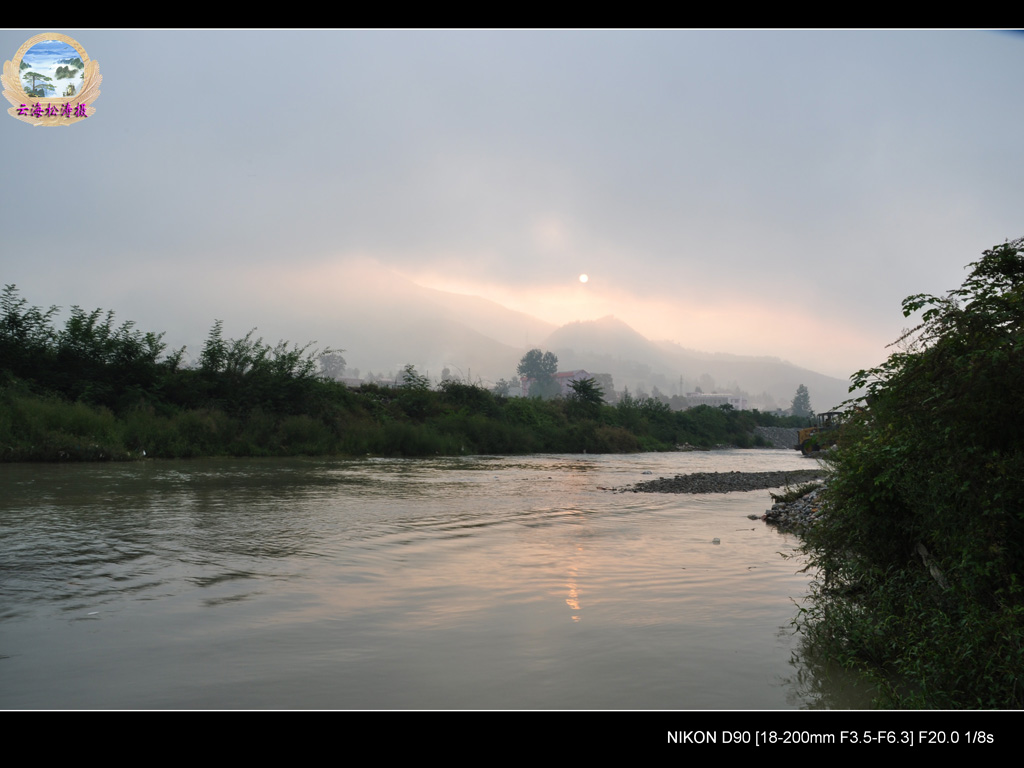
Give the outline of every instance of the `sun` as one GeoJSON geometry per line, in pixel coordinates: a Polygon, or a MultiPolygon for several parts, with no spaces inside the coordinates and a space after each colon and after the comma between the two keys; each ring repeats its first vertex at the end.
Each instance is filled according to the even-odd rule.
{"type": "Polygon", "coordinates": [[[589,279],[588,275],[586,274],[581,274],[579,277],[579,281],[582,283],[587,283],[589,279]]]}

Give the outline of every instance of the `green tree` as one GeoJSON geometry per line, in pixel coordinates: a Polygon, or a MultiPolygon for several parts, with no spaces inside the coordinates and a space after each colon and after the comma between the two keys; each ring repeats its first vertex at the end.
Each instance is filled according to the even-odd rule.
{"type": "Polygon", "coordinates": [[[200,367],[203,372],[210,375],[219,373],[223,370],[227,356],[228,346],[222,335],[223,321],[217,319],[212,327],[200,356],[200,367]]]}
{"type": "Polygon", "coordinates": [[[22,77],[27,80],[32,79],[26,92],[30,96],[41,97],[45,96],[45,90],[55,91],[54,86],[48,84],[53,78],[34,72],[23,73],[22,77]]]}
{"type": "Polygon", "coordinates": [[[19,296],[17,287],[12,284],[6,286],[0,296],[0,370],[8,371],[14,376],[43,379],[47,374],[46,370],[50,356],[54,353],[57,334],[52,325],[52,321],[59,308],[52,305],[46,312],[37,307],[30,307],[27,301],[19,296]]]}
{"type": "Polygon", "coordinates": [[[301,347],[283,341],[272,347],[259,338],[253,339],[256,329],[252,329],[242,339],[228,340],[223,339],[223,323],[218,319],[209,333],[200,356],[199,373],[203,386],[192,390],[188,401],[193,405],[210,404],[238,414],[259,407],[291,413],[299,412],[305,405],[305,400],[314,391],[310,384],[317,380],[318,359],[333,350],[314,350],[313,341],[301,347]]]}
{"type": "Polygon", "coordinates": [[[530,380],[529,393],[530,397],[540,397],[545,399],[556,396],[559,392],[555,377],[558,367],[558,358],[552,352],[544,352],[535,348],[525,354],[517,367],[517,373],[530,380]]]}
{"type": "Polygon", "coordinates": [[[836,450],[830,452],[829,512],[807,536],[807,548],[818,575],[814,606],[805,625],[812,638],[827,644],[830,654],[888,671],[882,679],[898,706],[1022,708],[1024,699],[1018,680],[1024,678],[1024,473],[1024,276],[1024,238],[987,250],[962,286],[941,297],[919,294],[903,300],[905,317],[923,310],[921,323],[898,339],[898,349],[880,366],[854,374],[851,389],[865,388],[865,395],[852,403],[836,450]]]}
{"type": "Polygon", "coordinates": [[[413,364],[407,364],[400,375],[401,383],[399,387],[406,390],[421,391],[426,391],[430,389],[430,381],[428,377],[418,372],[415,368],[413,364]]]}
{"type": "Polygon", "coordinates": [[[570,382],[569,386],[573,393],[569,398],[570,415],[576,418],[583,418],[596,419],[600,413],[600,409],[603,403],[603,391],[597,384],[594,378],[587,378],[570,382]]]}
{"type": "Polygon", "coordinates": [[[570,382],[569,386],[573,391],[573,399],[583,402],[599,405],[603,402],[604,393],[602,389],[593,377],[570,382]]]}
{"type": "Polygon", "coordinates": [[[398,401],[402,411],[410,418],[420,420],[436,411],[438,404],[437,396],[431,391],[429,378],[416,370],[413,364],[406,364],[398,377],[400,381],[398,388],[399,392],[398,401]]]}
{"type": "Polygon", "coordinates": [[[812,411],[808,389],[805,385],[801,384],[797,388],[795,396],[792,402],[792,412],[794,416],[805,417],[812,415],[812,411]]]}

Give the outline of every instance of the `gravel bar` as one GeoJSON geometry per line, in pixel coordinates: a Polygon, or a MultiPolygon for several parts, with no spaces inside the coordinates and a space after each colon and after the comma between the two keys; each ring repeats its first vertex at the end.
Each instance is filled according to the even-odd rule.
{"type": "Polygon", "coordinates": [[[653,480],[622,487],[607,489],[615,492],[682,493],[698,494],[705,493],[725,493],[737,491],[748,491],[802,484],[825,477],[826,471],[822,469],[808,469],[804,470],[765,472],[729,472],[697,473],[653,480]]]}

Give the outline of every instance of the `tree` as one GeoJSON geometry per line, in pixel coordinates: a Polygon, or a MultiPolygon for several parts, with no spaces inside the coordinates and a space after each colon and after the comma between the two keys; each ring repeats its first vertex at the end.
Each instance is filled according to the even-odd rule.
{"type": "Polygon", "coordinates": [[[811,407],[808,389],[802,383],[797,388],[795,396],[792,402],[792,411],[794,416],[807,417],[813,414],[811,407]]]}
{"type": "Polygon", "coordinates": [[[427,376],[417,372],[413,364],[407,364],[400,375],[401,383],[399,386],[403,389],[417,391],[428,391],[430,388],[430,382],[427,376]]]}
{"type": "Polygon", "coordinates": [[[512,381],[508,381],[502,378],[495,385],[492,390],[493,394],[503,397],[507,397],[509,394],[513,385],[518,382],[512,381]]]}
{"type": "Polygon", "coordinates": [[[574,417],[596,419],[600,412],[600,408],[603,403],[603,391],[597,384],[594,378],[587,378],[569,382],[569,386],[573,393],[569,398],[570,412],[574,417]]]}
{"type": "Polygon", "coordinates": [[[552,352],[543,352],[539,349],[535,348],[526,353],[521,360],[517,368],[517,374],[539,380],[545,377],[552,377],[557,373],[558,359],[552,352]]]}
{"type": "Polygon", "coordinates": [[[227,356],[228,346],[222,335],[223,321],[218,319],[214,324],[207,338],[200,356],[200,369],[208,374],[216,374],[222,372],[227,356]]]}
{"type": "Polygon", "coordinates": [[[227,340],[223,338],[223,323],[218,319],[209,333],[200,357],[199,371],[204,382],[204,397],[230,412],[245,412],[258,407],[295,413],[303,407],[303,398],[309,391],[308,384],[317,379],[318,359],[323,355],[330,355],[333,349],[315,350],[313,341],[301,347],[281,341],[275,347],[265,343],[262,338],[253,338],[256,328],[252,329],[241,339],[227,340]]]}
{"type": "Polygon", "coordinates": [[[851,390],[865,388],[865,395],[850,403],[837,448],[829,454],[828,512],[807,536],[807,550],[817,574],[815,601],[806,626],[810,635],[845,662],[886,666],[901,681],[889,689],[896,706],[1022,708],[1024,696],[1019,684],[1024,672],[1024,474],[1024,296],[1024,238],[986,250],[961,287],[940,298],[922,293],[903,300],[904,317],[923,311],[921,323],[897,340],[898,349],[880,366],[853,374],[851,390]]]}
{"type": "Polygon", "coordinates": [[[6,286],[0,298],[0,370],[7,370],[19,377],[44,376],[44,362],[54,351],[57,334],[52,325],[52,320],[58,312],[58,307],[52,306],[45,312],[38,307],[29,307],[27,301],[19,296],[17,287],[12,284],[6,286]]]}
{"type": "Polygon", "coordinates": [[[48,84],[53,78],[34,72],[29,72],[22,75],[24,79],[32,78],[26,95],[40,97],[45,96],[44,89],[55,90],[54,86],[48,84]]]}
{"type": "Polygon", "coordinates": [[[529,395],[533,397],[549,398],[558,395],[558,389],[555,377],[558,367],[558,359],[552,352],[544,352],[535,348],[525,354],[517,367],[517,374],[530,380],[529,387],[529,395]]]}
{"type": "Polygon", "coordinates": [[[322,377],[329,379],[337,380],[343,377],[346,369],[346,362],[344,358],[341,354],[342,350],[335,350],[320,355],[319,362],[322,377]]]}
{"type": "Polygon", "coordinates": [[[406,364],[400,374],[399,395],[398,402],[407,416],[416,419],[421,419],[429,415],[433,408],[436,408],[436,400],[430,390],[430,381],[427,375],[417,372],[413,364],[406,364]]]}
{"type": "Polygon", "coordinates": [[[600,405],[603,401],[603,391],[594,378],[578,379],[569,383],[569,387],[573,392],[572,399],[582,402],[600,405]]]}

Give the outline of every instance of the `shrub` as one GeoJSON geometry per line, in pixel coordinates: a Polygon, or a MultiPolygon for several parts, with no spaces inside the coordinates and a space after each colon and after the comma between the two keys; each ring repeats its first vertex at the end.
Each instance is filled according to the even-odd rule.
{"type": "Polygon", "coordinates": [[[852,389],[866,387],[866,396],[852,403],[837,446],[827,459],[834,471],[826,493],[830,512],[807,538],[806,548],[817,571],[813,605],[802,618],[805,629],[853,664],[868,664],[881,679],[892,703],[931,707],[1022,707],[1024,695],[1016,681],[1024,674],[1024,592],[1021,579],[1024,552],[1024,376],[1024,239],[987,250],[963,285],[942,298],[917,294],[902,302],[906,317],[923,309],[922,323],[902,336],[899,349],[879,367],[854,374],[852,389]]]}

